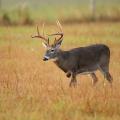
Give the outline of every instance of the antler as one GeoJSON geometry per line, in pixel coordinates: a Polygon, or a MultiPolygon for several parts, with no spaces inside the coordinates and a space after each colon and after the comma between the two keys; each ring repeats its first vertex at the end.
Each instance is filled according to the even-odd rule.
{"type": "Polygon", "coordinates": [[[44,23],[43,26],[43,36],[40,34],[38,26],[37,27],[37,35],[31,37],[34,38],[39,38],[43,39],[49,46],[49,38],[46,38],[44,35],[44,23]]]}
{"type": "Polygon", "coordinates": [[[55,44],[59,41],[62,40],[64,34],[63,33],[62,27],[59,21],[56,21],[57,25],[60,30],[60,32],[53,34],[48,35],[50,36],[59,35],[61,36],[57,39],[55,38],[54,44],[55,44]]]}

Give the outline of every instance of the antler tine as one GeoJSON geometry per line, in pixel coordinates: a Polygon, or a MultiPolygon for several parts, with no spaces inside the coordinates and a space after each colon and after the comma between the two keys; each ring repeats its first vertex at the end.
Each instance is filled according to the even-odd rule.
{"type": "Polygon", "coordinates": [[[55,44],[57,39],[56,38],[55,36],[54,44],[55,44]]]}
{"type": "Polygon", "coordinates": [[[58,28],[60,28],[61,33],[63,33],[62,27],[59,21],[59,20],[56,21],[58,28]]]}
{"type": "Polygon", "coordinates": [[[37,35],[31,37],[34,38],[40,38],[44,40],[45,40],[45,41],[49,46],[49,39],[41,35],[40,36],[39,27],[37,25],[37,35]]]}
{"type": "MultiPolygon", "coordinates": [[[[43,36],[45,36],[44,32],[45,24],[43,22],[42,30],[43,36]]],[[[49,45],[49,39],[48,37],[47,42],[49,45]]]]}
{"type": "Polygon", "coordinates": [[[60,30],[61,31],[57,33],[54,35],[59,35],[61,36],[57,39],[55,39],[54,43],[55,43],[63,38],[63,32],[62,27],[58,19],[56,22],[58,27],[60,30]]]}
{"type": "Polygon", "coordinates": [[[38,36],[40,36],[39,29],[38,25],[37,27],[37,32],[38,36]]]}
{"type": "Polygon", "coordinates": [[[58,27],[60,30],[60,32],[53,34],[48,35],[50,36],[59,35],[61,36],[57,39],[55,38],[54,44],[55,44],[60,40],[62,39],[64,34],[63,33],[62,27],[59,21],[57,20],[56,22],[58,27]]]}
{"type": "Polygon", "coordinates": [[[44,35],[44,28],[45,24],[43,22],[43,28],[42,26],[43,32],[42,30],[43,33],[43,37],[44,35]]]}

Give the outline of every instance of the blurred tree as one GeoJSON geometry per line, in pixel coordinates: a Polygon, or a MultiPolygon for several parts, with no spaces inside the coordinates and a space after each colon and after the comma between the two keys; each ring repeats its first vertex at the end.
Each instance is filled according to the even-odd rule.
{"type": "Polygon", "coordinates": [[[96,12],[96,0],[90,0],[90,5],[91,11],[92,19],[95,20],[96,12]]]}
{"type": "Polygon", "coordinates": [[[2,0],[0,0],[0,11],[2,7],[2,0]]]}

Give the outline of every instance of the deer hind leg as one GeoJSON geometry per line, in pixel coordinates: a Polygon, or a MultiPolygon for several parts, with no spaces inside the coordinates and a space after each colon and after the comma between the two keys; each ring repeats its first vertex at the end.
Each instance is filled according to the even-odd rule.
{"type": "Polygon", "coordinates": [[[113,79],[110,73],[109,72],[109,67],[107,66],[100,66],[100,70],[106,79],[107,81],[108,79],[109,83],[112,83],[113,79]]]}
{"type": "Polygon", "coordinates": [[[92,78],[92,84],[95,85],[97,83],[98,79],[95,73],[92,73],[90,74],[92,78]]]}
{"type": "Polygon", "coordinates": [[[71,81],[70,82],[69,87],[73,87],[72,86],[76,87],[77,82],[76,78],[76,74],[72,73],[71,81]]]}

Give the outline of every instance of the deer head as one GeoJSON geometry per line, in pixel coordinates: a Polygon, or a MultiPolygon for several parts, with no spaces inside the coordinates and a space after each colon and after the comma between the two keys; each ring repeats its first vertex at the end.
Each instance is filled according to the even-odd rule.
{"type": "Polygon", "coordinates": [[[44,41],[42,42],[43,46],[47,49],[46,50],[43,60],[45,61],[51,59],[53,59],[57,57],[57,53],[58,53],[60,47],[63,40],[63,34],[62,27],[59,21],[56,22],[58,27],[60,31],[61,32],[59,32],[52,34],[48,35],[44,35],[44,23],[43,26],[43,35],[42,35],[39,33],[39,29],[37,25],[37,35],[31,37],[34,38],[39,38],[44,41]],[[55,36],[54,43],[51,45],[50,46],[49,39],[50,36],[55,36]],[[59,36],[57,39],[56,36],[59,36]]]}

